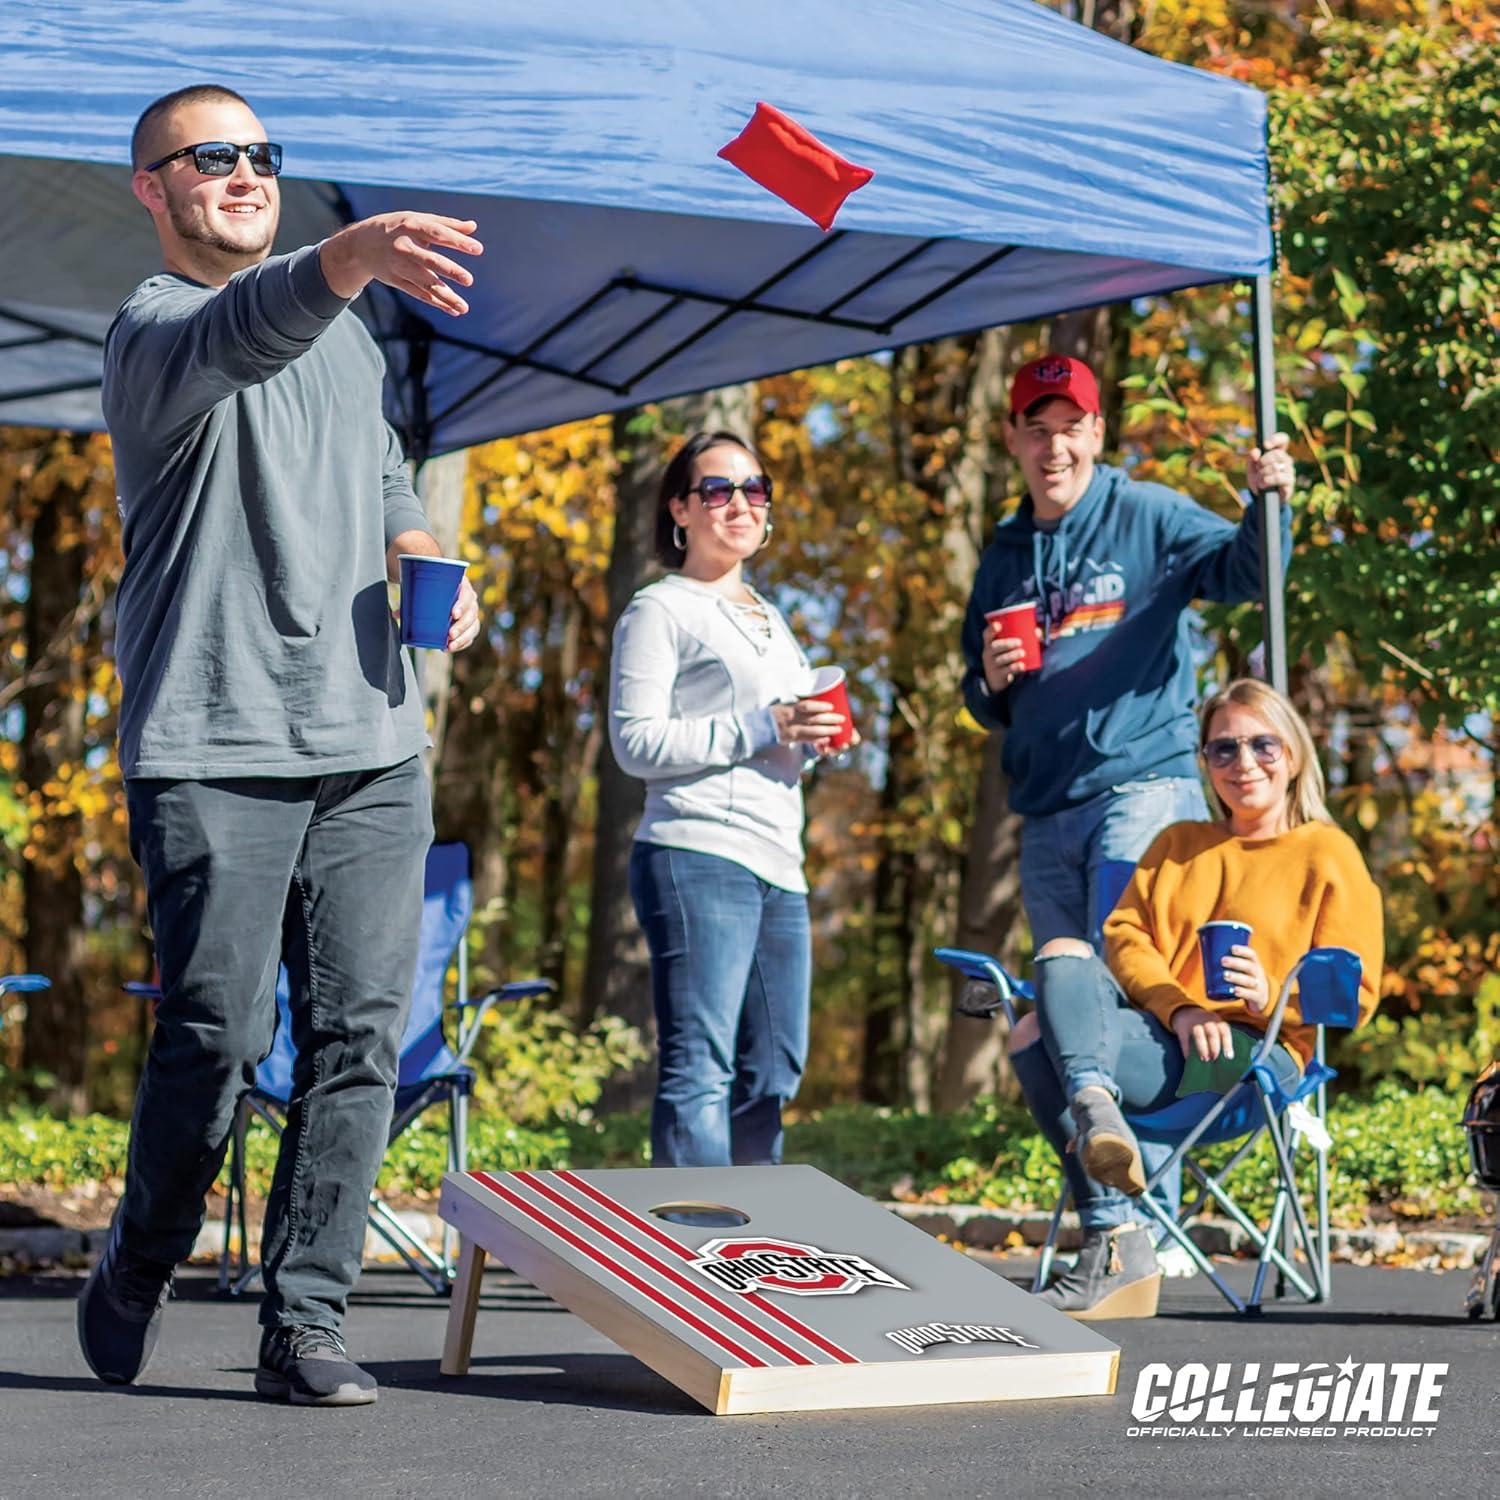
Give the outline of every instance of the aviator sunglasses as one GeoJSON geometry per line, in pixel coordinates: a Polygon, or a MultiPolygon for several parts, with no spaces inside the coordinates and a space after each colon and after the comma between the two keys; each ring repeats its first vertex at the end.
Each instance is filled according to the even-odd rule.
{"type": "Polygon", "coordinates": [[[1280,760],[1284,749],[1282,740],[1274,734],[1263,733],[1250,736],[1218,737],[1208,740],[1204,746],[1204,756],[1209,766],[1216,770],[1225,770],[1238,763],[1241,745],[1248,745],[1256,762],[1263,767],[1274,765],[1280,760]]]}
{"type": "Polygon", "coordinates": [[[751,507],[764,507],[771,503],[773,492],[773,481],[767,475],[753,475],[738,484],[723,476],[706,476],[687,490],[686,494],[697,494],[704,509],[709,510],[728,506],[737,490],[742,492],[751,507]]]}
{"type": "Polygon", "coordinates": [[[235,170],[239,156],[243,152],[256,176],[279,176],[282,164],[282,147],[276,143],[260,142],[243,145],[222,141],[214,141],[183,147],[146,166],[143,170],[153,171],[179,158],[191,155],[197,170],[203,175],[215,177],[230,176],[235,170]]]}

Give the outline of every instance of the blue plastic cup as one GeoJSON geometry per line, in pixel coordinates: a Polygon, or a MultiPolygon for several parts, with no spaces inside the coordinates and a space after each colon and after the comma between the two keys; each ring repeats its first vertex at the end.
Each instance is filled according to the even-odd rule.
{"type": "Polygon", "coordinates": [[[1234,946],[1250,944],[1252,929],[1248,924],[1227,920],[1215,920],[1203,924],[1197,929],[1205,981],[1205,993],[1209,999],[1227,1000],[1235,998],[1232,981],[1223,968],[1223,962],[1234,946]]]}
{"type": "Polygon", "coordinates": [[[1320,947],[1309,952],[1302,962],[1298,978],[1298,1006],[1303,1019],[1309,1023],[1351,1029],[1359,1022],[1359,990],[1362,974],[1362,960],[1353,950],[1337,947],[1320,947]]]}
{"type": "Polygon", "coordinates": [[[452,615],[468,567],[464,561],[413,554],[400,554],[400,637],[402,644],[429,649],[446,650],[452,615]]]}

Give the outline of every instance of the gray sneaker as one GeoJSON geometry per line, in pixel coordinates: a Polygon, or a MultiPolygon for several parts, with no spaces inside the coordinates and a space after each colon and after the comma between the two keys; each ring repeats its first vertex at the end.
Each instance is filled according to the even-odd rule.
{"type": "Polygon", "coordinates": [[[1097,1182],[1131,1196],[1137,1196],[1145,1190],[1146,1177],[1138,1144],[1113,1097],[1101,1086],[1088,1086],[1074,1096],[1069,1105],[1076,1127],[1075,1148],[1086,1173],[1097,1182]]]}
{"type": "Polygon", "coordinates": [[[320,1327],[291,1325],[269,1329],[263,1334],[254,1386],[259,1395],[297,1405],[344,1406],[368,1404],[377,1400],[378,1390],[374,1377],[350,1360],[340,1334],[320,1327]]]}

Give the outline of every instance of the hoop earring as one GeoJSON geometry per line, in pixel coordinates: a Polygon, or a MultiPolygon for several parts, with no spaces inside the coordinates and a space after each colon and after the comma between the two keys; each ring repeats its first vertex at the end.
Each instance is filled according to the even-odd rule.
{"type": "Polygon", "coordinates": [[[774,528],[773,523],[768,516],[763,538],[756,550],[762,550],[769,544],[774,528]]]}
{"type": "Polygon", "coordinates": [[[675,547],[684,554],[687,549],[687,538],[684,530],[679,523],[674,522],[672,530],[672,540],[675,547]]]}

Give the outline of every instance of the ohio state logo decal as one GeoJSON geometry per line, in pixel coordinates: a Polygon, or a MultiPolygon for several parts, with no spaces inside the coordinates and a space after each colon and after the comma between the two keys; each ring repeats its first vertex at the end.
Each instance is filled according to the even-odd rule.
{"type": "Polygon", "coordinates": [[[691,1266],[723,1289],[740,1294],[769,1291],[800,1295],[848,1295],[870,1285],[909,1291],[908,1286],[859,1255],[827,1252],[810,1245],[770,1238],[721,1238],[704,1244],[691,1266]]]}

